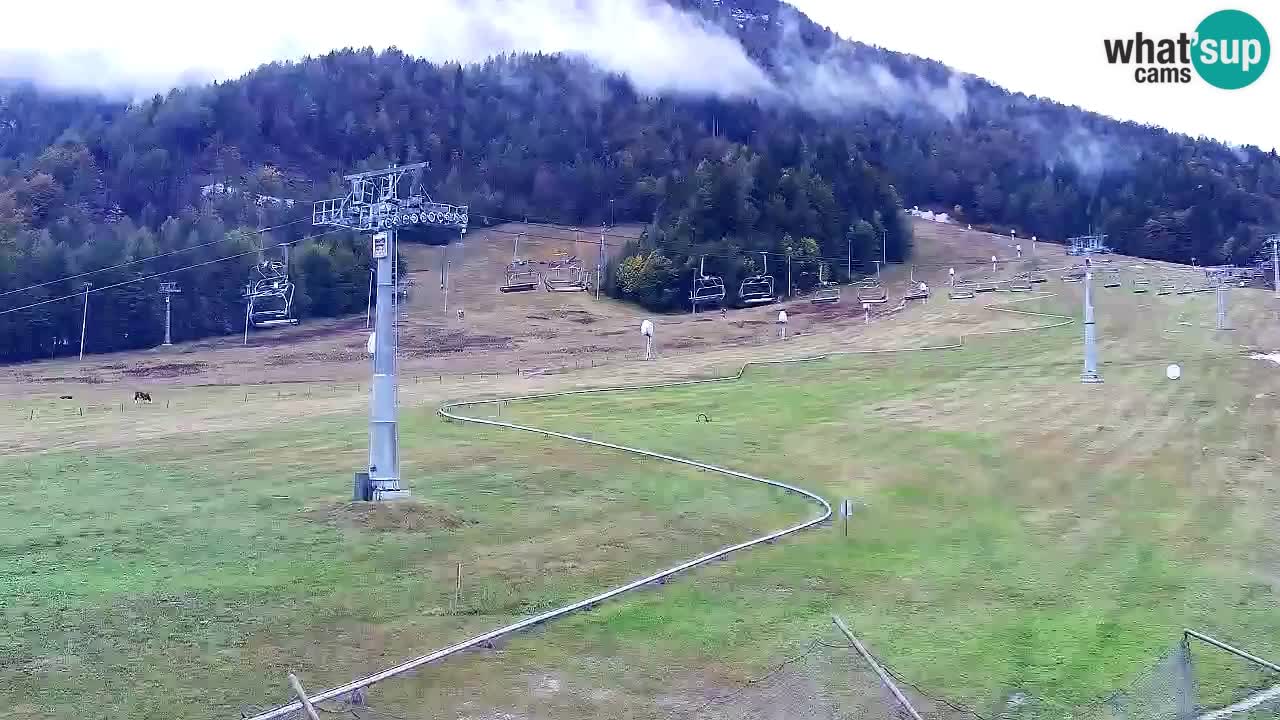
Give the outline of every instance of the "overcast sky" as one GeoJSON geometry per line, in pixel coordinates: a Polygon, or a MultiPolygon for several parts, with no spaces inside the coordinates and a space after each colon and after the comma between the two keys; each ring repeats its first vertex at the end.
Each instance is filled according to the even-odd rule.
{"type": "Polygon", "coordinates": [[[1139,29],[1148,37],[1176,37],[1180,31],[1191,33],[1206,15],[1224,8],[1250,12],[1268,31],[1273,48],[1280,39],[1280,2],[1247,0],[1204,2],[1196,0],[1072,0],[1065,2],[1014,0],[971,0],[967,2],[924,2],[917,0],[789,0],[812,18],[846,38],[935,59],[962,71],[978,75],[1011,90],[1042,96],[1122,119],[1154,124],[1195,136],[1204,135],[1235,144],[1254,144],[1266,150],[1280,147],[1280,64],[1275,58],[1257,81],[1240,90],[1219,90],[1197,79],[1187,85],[1141,85],[1133,81],[1133,70],[1106,64],[1102,38],[1132,37],[1139,29]]]}
{"type": "MultiPolygon", "coordinates": [[[[49,0],[11,3],[0,26],[0,77],[35,77],[48,87],[98,89],[141,97],[185,81],[235,78],[259,64],[349,46],[397,47],[433,60],[477,61],[494,52],[517,50],[576,51],[652,90],[739,95],[759,93],[767,81],[730,40],[647,0],[386,0],[374,5],[335,0],[222,0],[197,4],[163,0],[49,0]]],[[[1157,38],[1191,31],[1209,13],[1229,6],[1250,12],[1270,30],[1273,42],[1280,38],[1280,3],[1270,0],[1231,0],[1229,5],[1191,0],[1073,0],[1053,3],[1022,0],[793,0],[805,13],[845,37],[938,60],[1013,90],[1047,97],[1126,120],[1135,120],[1238,144],[1256,144],[1266,149],[1280,146],[1280,67],[1270,67],[1254,85],[1235,91],[1217,90],[1196,78],[1190,85],[1138,85],[1130,68],[1105,64],[1102,38],[1132,36],[1136,30],[1157,38]]]]}

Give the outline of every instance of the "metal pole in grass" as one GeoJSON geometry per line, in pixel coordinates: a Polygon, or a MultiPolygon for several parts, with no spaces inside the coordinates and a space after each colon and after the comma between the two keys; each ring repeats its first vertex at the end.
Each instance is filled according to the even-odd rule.
{"type": "Polygon", "coordinates": [[[310,701],[300,682],[294,673],[289,673],[287,678],[292,689],[302,704],[307,715],[310,720],[320,720],[314,706],[310,701]]]}
{"type": "Polygon", "coordinates": [[[1084,366],[1081,376],[1081,382],[1087,384],[1096,384],[1104,382],[1097,371],[1096,326],[1094,316],[1094,308],[1092,302],[1092,267],[1087,257],[1085,263],[1084,291],[1083,295],[1084,331],[1084,366]]]}
{"type": "Polygon", "coordinates": [[[462,564],[460,561],[457,565],[455,592],[454,601],[454,613],[458,612],[460,609],[460,598],[462,578],[462,564]]]}
{"type": "Polygon", "coordinates": [[[82,318],[82,329],[80,338],[79,361],[83,361],[87,322],[88,298],[90,289],[93,287],[92,283],[85,282],[84,285],[84,304],[82,318]]]}
{"type": "Polygon", "coordinates": [[[851,642],[856,650],[878,675],[883,683],[908,712],[913,720],[922,720],[920,715],[881,666],[849,629],[839,616],[833,615],[832,620],[838,628],[851,642]]]}

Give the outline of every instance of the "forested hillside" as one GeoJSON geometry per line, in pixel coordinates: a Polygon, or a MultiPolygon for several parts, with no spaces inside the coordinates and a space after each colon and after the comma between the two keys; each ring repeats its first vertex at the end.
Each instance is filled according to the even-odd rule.
{"type": "MultiPolygon", "coordinates": [[[[962,220],[1057,239],[1097,226],[1122,250],[1151,257],[1208,263],[1246,260],[1280,216],[1280,158],[1254,148],[1234,149],[1006,92],[936,63],[843,41],[773,0],[682,2],[737,38],[774,84],[750,97],[645,96],[624,77],[599,72],[583,59],[556,55],[502,56],[477,66],[437,65],[396,52],[342,51],[306,61],[267,65],[239,80],[183,90],[128,105],[99,99],[60,97],[21,83],[0,87],[0,361],[76,352],[81,303],[75,298],[4,314],[9,309],[80,292],[81,280],[50,282],[90,270],[123,265],[88,278],[99,288],[236,254],[239,258],[173,274],[186,291],[174,299],[175,333],[181,339],[238,331],[244,319],[240,294],[260,249],[309,236],[309,201],[341,194],[340,174],[395,162],[430,161],[426,186],[436,200],[470,204],[473,224],[521,218],[596,225],[614,220],[650,223],[649,233],[610,276],[609,291],[656,309],[679,308],[701,253],[713,255],[708,268],[731,280],[751,268],[750,250],[789,251],[799,259],[798,285],[816,283],[819,258],[879,259],[883,237],[890,260],[904,260],[910,252],[909,228],[899,211],[904,204],[950,211],[962,220]]],[[[290,264],[303,317],[347,313],[363,306],[368,263],[366,248],[344,232],[298,243],[290,264]]],[[[157,344],[162,303],[154,278],[93,294],[88,346],[94,352],[157,344]]],[[[844,262],[829,262],[832,279],[844,276],[844,262]]]]}

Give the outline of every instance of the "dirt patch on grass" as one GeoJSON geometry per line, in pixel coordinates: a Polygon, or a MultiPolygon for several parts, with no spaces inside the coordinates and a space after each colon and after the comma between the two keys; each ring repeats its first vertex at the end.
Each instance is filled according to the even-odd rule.
{"type": "Polygon", "coordinates": [[[513,339],[509,336],[491,335],[471,333],[462,330],[440,329],[428,333],[425,338],[409,340],[402,339],[401,348],[406,355],[413,357],[428,357],[433,355],[459,353],[471,351],[508,350],[513,347],[513,339]]]}
{"type": "Polygon", "coordinates": [[[72,383],[95,384],[101,384],[105,381],[101,376],[95,375],[65,376],[36,376],[20,374],[17,376],[21,382],[40,383],[72,383]]]}
{"type": "Polygon", "coordinates": [[[173,378],[198,374],[207,368],[207,363],[201,362],[171,362],[127,367],[122,370],[122,374],[134,377],[157,378],[173,378]]]}
{"type": "Polygon", "coordinates": [[[441,529],[452,530],[467,525],[469,521],[440,508],[413,501],[398,501],[379,503],[336,503],[305,511],[305,516],[311,521],[333,526],[353,528],[378,532],[428,532],[441,529]]]}

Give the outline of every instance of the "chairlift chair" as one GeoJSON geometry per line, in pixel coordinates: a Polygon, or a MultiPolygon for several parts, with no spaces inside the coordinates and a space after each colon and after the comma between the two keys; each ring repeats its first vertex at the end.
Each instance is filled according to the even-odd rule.
{"type": "Polygon", "coordinates": [[[812,304],[829,304],[838,303],[840,299],[840,288],[833,283],[826,280],[826,264],[819,265],[819,287],[811,294],[809,299],[812,304]]]}
{"type": "Polygon", "coordinates": [[[1173,279],[1165,277],[1161,279],[1158,287],[1157,294],[1162,296],[1171,294],[1175,292],[1177,288],[1177,286],[1173,279]]]}
{"type": "Polygon", "coordinates": [[[704,271],[705,255],[700,259],[699,274],[694,280],[693,286],[689,296],[694,312],[698,309],[699,305],[717,305],[722,303],[726,294],[725,286],[722,278],[718,276],[707,276],[704,271]]]}
{"type": "Polygon", "coordinates": [[[917,300],[925,300],[929,298],[930,294],[929,289],[921,289],[918,284],[913,283],[908,286],[909,287],[908,291],[904,294],[904,301],[917,300]]]}
{"type": "Polygon", "coordinates": [[[288,279],[286,264],[280,261],[266,260],[254,267],[259,278],[252,283],[247,293],[249,322],[255,329],[298,324],[298,319],[293,317],[292,308],[295,285],[288,279]]]}
{"type": "Polygon", "coordinates": [[[882,304],[886,302],[888,298],[887,293],[883,287],[878,284],[870,288],[863,288],[858,291],[857,296],[858,301],[862,303],[875,304],[882,304]]]}
{"type": "Polygon", "coordinates": [[[566,259],[553,261],[543,275],[543,282],[546,289],[551,292],[585,292],[587,288],[585,274],[576,256],[572,256],[566,259]]]}
{"type": "Polygon", "coordinates": [[[1062,281],[1070,283],[1083,282],[1085,275],[1085,269],[1079,266],[1068,269],[1062,276],[1062,281]]]}
{"type": "Polygon", "coordinates": [[[976,297],[974,290],[968,287],[955,286],[949,289],[948,295],[949,299],[955,300],[972,299],[976,297]]]}
{"type": "Polygon", "coordinates": [[[975,292],[979,293],[994,292],[999,290],[1000,281],[990,280],[976,282],[973,288],[975,292]]]}
{"type": "Polygon", "coordinates": [[[1144,293],[1148,292],[1150,281],[1144,276],[1136,276],[1132,282],[1132,291],[1135,293],[1144,293]]]}
{"type": "Polygon", "coordinates": [[[531,291],[536,289],[540,280],[540,275],[519,253],[519,243],[523,235],[517,234],[513,239],[513,249],[512,260],[506,268],[504,283],[498,288],[502,293],[531,291]]]}
{"type": "Polygon", "coordinates": [[[1008,284],[1008,291],[1013,292],[1029,292],[1033,290],[1030,278],[1024,275],[1012,279],[1008,284]]]}
{"type": "Polygon", "coordinates": [[[504,283],[499,288],[502,293],[531,291],[537,288],[540,274],[526,263],[521,263],[512,263],[507,266],[504,283]]]}
{"type": "Polygon", "coordinates": [[[752,306],[768,304],[776,300],[774,292],[774,278],[768,274],[767,261],[767,252],[761,252],[764,269],[762,273],[749,276],[742,280],[739,290],[739,301],[745,306],[752,306]]]}
{"type": "Polygon", "coordinates": [[[1047,283],[1047,276],[1043,273],[1032,271],[1029,275],[1028,279],[1030,283],[1034,284],[1047,283]]]}
{"type": "Polygon", "coordinates": [[[1118,269],[1111,269],[1106,271],[1103,282],[1103,288],[1116,288],[1122,286],[1122,280],[1118,269]]]}

